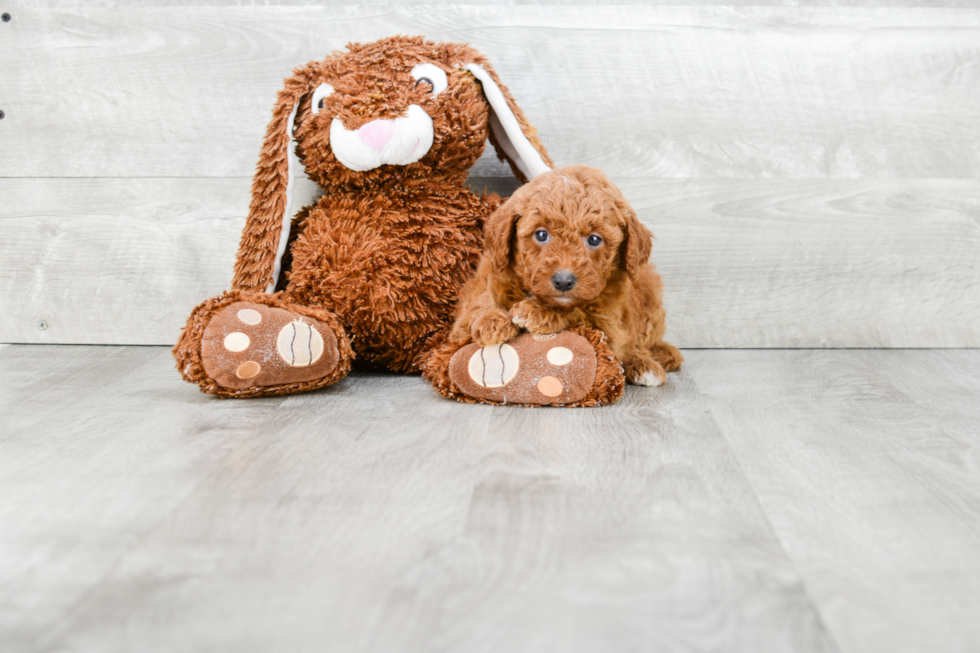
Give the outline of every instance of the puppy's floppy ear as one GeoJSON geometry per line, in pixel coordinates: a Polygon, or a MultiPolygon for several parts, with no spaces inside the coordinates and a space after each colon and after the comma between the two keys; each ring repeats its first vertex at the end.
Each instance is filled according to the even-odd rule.
{"type": "Polygon", "coordinates": [[[617,198],[614,205],[621,216],[625,237],[622,247],[624,263],[624,267],[631,278],[636,278],[640,269],[648,261],[651,254],[653,234],[639,220],[634,210],[624,198],[617,198]]]}
{"type": "Polygon", "coordinates": [[[292,199],[294,180],[300,165],[294,151],[293,130],[299,104],[304,95],[309,92],[315,79],[315,63],[311,62],[293,71],[293,75],[285,80],[284,88],[279,92],[263,144],[252,186],[252,196],[249,213],[239,246],[232,289],[270,293],[274,291],[280,273],[281,261],[288,241],[290,225],[295,208],[292,199]]]}
{"type": "Polygon", "coordinates": [[[506,160],[517,178],[523,183],[553,169],[554,164],[543,145],[538,138],[535,130],[528,122],[508,90],[501,82],[493,68],[480,56],[477,61],[465,64],[463,67],[474,75],[481,83],[485,97],[490,107],[490,140],[501,159],[506,160]]]}
{"type": "Polygon", "coordinates": [[[520,218],[519,208],[520,204],[519,200],[512,196],[495,210],[487,220],[484,229],[484,256],[489,259],[494,269],[499,272],[506,270],[510,264],[511,247],[517,220],[520,218]]]}

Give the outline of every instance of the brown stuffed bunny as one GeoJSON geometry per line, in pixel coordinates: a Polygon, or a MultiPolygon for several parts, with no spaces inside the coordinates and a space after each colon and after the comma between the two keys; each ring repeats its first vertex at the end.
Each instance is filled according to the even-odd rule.
{"type": "Polygon", "coordinates": [[[228,398],[292,393],[326,386],[346,376],[355,355],[369,365],[401,372],[419,372],[423,355],[451,325],[457,294],[474,269],[480,254],[483,221],[500,203],[496,195],[477,196],[465,186],[467,171],[483,152],[487,137],[522,182],[548,171],[554,165],[522,113],[483,56],[467,45],[429,42],[421,38],[394,37],[368,44],[350,44],[348,50],[298,68],[278,96],[253,181],[250,211],[239,248],[231,290],[196,307],[173,352],[182,376],[206,392],[228,398]],[[318,202],[299,211],[292,203],[293,181],[300,163],[325,192],[318,202]]]}

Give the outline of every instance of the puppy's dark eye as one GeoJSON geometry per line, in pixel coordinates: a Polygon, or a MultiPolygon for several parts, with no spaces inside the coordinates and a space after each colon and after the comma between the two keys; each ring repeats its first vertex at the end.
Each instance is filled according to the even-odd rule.
{"type": "Polygon", "coordinates": [[[594,247],[594,248],[599,246],[603,243],[603,239],[597,234],[591,234],[587,239],[587,243],[590,247],[594,247]]]}
{"type": "Polygon", "coordinates": [[[534,239],[539,243],[544,243],[549,240],[550,236],[547,230],[543,229],[539,229],[534,232],[534,239]]]}
{"type": "Polygon", "coordinates": [[[326,104],[326,98],[321,98],[316,106],[320,109],[324,109],[326,104]]]}
{"type": "Polygon", "coordinates": [[[416,82],[415,86],[417,87],[421,84],[425,84],[428,86],[427,93],[432,93],[435,87],[433,81],[427,77],[420,77],[416,82]]]}

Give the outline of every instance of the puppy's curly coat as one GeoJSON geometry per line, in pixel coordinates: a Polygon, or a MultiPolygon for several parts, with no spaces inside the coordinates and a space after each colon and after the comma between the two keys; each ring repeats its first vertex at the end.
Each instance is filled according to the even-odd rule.
{"type": "Polygon", "coordinates": [[[522,328],[537,334],[547,334],[582,325],[605,332],[610,349],[622,361],[627,380],[639,385],[660,385],[666,381],[666,372],[678,369],[684,359],[679,350],[663,340],[666,327],[662,298],[662,281],[650,261],[652,233],[642,224],[620,191],[599,169],[585,166],[566,166],[540,176],[523,186],[489,218],[485,230],[484,252],[476,274],[463,289],[452,334],[453,341],[471,340],[481,347],[503,343],[517,336],[522,328]]]}

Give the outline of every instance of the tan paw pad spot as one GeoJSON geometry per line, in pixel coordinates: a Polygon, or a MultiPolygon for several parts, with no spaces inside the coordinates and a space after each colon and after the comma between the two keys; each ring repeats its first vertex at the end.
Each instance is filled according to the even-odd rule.
{"type": "Polygon", "coordinates": [[[226,350],[233,352],[240,352],[246,350],[250,344],[250,340],[248,336],[241,332],[233,332],[226,336],[223,341],[223,345],[226,350]]]}
{"type": "Polygon", "coordinates": [[[250,379],[255,377],[261,372],[261,367],[256,361],[247,361],[238,366],[236,372],[236,376],[241,379],[250,379]]]}
{"type": "Polygon", "coordinates": [[[551,334],[534,334],[533,339],[537,341],[543,341],[552,339],[556,337],[557,333],[551,334]]]}
{"type": "Polygon", "coordinates": [[[469,377],[478,385],[485,388],[495,388],[502,387],[511,381],[517,373],[519,368],[519,357],[515,349],[507,344],[479,348],[470,358],[468,368],[469,377]]]}
{"type": "Polygon", "coordinates": [[[240,309],[237,313],[238,320],[246,324],[254,326],[259,324],[262,320],[262,316],[257,310],[251,309],[240,309]]]}
{"type": "Polygon", "coordinates": [[[554,365],[559,366],[565,365],[572,361],[574,357],[573,353],[569,348],[559,346],[551,348],[546,355],[547,360],[554,365]]]}
{"type": "Polygon", "coordinates": [[[564,389],[560,380],[553,376],[544,376],[538,381],[537,386],[538,391],[542,394],[548,397],[556,397],[562,394],[564,389]]]}
{"type": "Polygon", "coordinates": [[[276,341],[277,351],[282,360],[292,367],[305,367],[311,365],[317,361],[323,353],[324,345],[323,339],[319,332],[308,323],[301,320],[294,320],[281,329],[276,341]]]}

